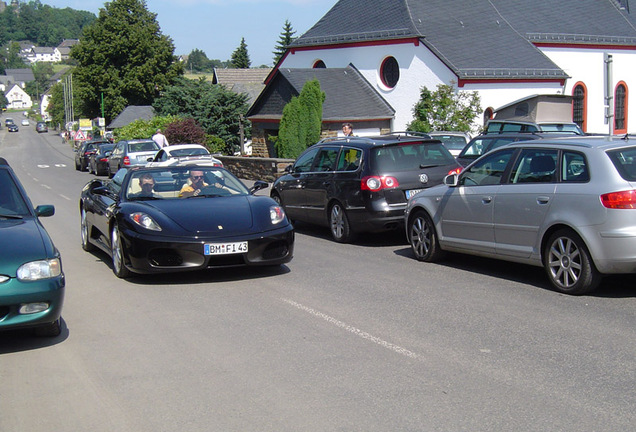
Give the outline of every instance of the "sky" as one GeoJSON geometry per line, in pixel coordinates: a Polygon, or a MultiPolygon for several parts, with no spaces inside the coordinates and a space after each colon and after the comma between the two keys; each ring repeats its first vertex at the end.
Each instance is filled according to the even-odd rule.
{"type": "MultiPolygon", "coordinates": [[[[187,55],[194,49],[202,50],[209,59],[229,60],[244,37],[252,67],[263,65],[273,66],[273,52],[283,30],[285,19],[290,22],[297,38],[318,22],[338,0],[146,0],[146,6],[149,11],[155,13],[163,34],[172,38],[175,49],[175,55],[187,55]]],[[[104,7],[105,2],[101,0],[41,0],[41,3],[59,8],[69,7],[73,9],[88,11],[98,15],[100,9],[104,7]]]]}

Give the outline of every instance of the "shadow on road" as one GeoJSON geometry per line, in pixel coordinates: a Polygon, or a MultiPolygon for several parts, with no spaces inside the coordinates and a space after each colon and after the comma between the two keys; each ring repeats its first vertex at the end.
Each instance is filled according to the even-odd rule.
{"type": "MultiPolygon", "coordinates": [[[[534,266],[456,253],[448,253],[442,261],[435,263],[426,263],[417,261],[410,247],[394,250],[395,254],[412,260],[415,265],[428,266],[437,265],[507,280],[530,285],[547,290],[553,291],[543,268],[534,266]]],[[[585,295],[589,297],[610,298],[626,298],[635,296],[636,277],[633,273],[625,275],[609,275],[604,277],[598,288],[594,291],[585,295]]]]}
{"type": "Polygon", "coordinates": [[[35,336],[32,329],[24,329],[0,332],[0,355],[5,354],[40,349],[59,344],[65,341],[69,336],[69,331],[65,321],[62,317],[62,331],[60,335],[56,337],[41,337],[35,336]]]}

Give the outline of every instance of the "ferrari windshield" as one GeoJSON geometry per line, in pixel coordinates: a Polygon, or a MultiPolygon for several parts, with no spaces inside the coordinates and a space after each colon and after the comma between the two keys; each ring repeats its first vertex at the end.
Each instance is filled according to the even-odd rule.
{"type": "Polygon", "coordinates": [[[128,177],[126,189],[126,199],[131,200],[175,199],[194,198],[209,198],[227,196],[249,195],[249,190],[242,182],[225,169],[217,167],[198,166],[194,167],[176,167],[156,169],[151,168],[135,170],[128,177]]]}

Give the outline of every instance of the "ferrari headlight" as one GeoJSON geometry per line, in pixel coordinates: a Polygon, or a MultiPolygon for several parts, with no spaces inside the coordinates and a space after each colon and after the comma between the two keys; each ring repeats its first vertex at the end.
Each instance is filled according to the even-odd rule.
{"type": "Polygon", "coordinates": [[[284,220],[285,218],[285,214],[283,208],[279,206],[274,206],[270,207],[270,217],[272,224],[277,224],[284,220]]]}
{"type": "Polygon", "coordinates": [[[59,258],[54,258],[54,259],[34,261],[32,262],[26,263],[19,267],[17,271],[17,278],[21,281],[33,281],[57,277],[61,274],[61,263],[59,258]]]}
{"type": "Polygon", "coordinates": [[[144,213],[138,212],[130,215],[131,220],[140,226],[146,229],[156,231],[162,231],[161,227],[148,215],[144,213]]]}
{"type": "Polygon", "coordinates": [[[145,213],[132,213],[129,218],[135,223],[141,227],[153,231],[161,231],[161,228],[157,222],[156,222],[149,216],[145,213]]]}

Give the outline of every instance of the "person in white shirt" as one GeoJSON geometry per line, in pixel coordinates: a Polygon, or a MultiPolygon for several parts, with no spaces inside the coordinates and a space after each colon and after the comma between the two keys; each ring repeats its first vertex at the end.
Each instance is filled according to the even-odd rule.
{"type": "Polygon", "coordinates": [[[169,145],[169,143],[166,137],[161,133],[161,129],[157,129],[156,134],[152,136],[152,140],[161,148],[165,147],[169,145]]]}

